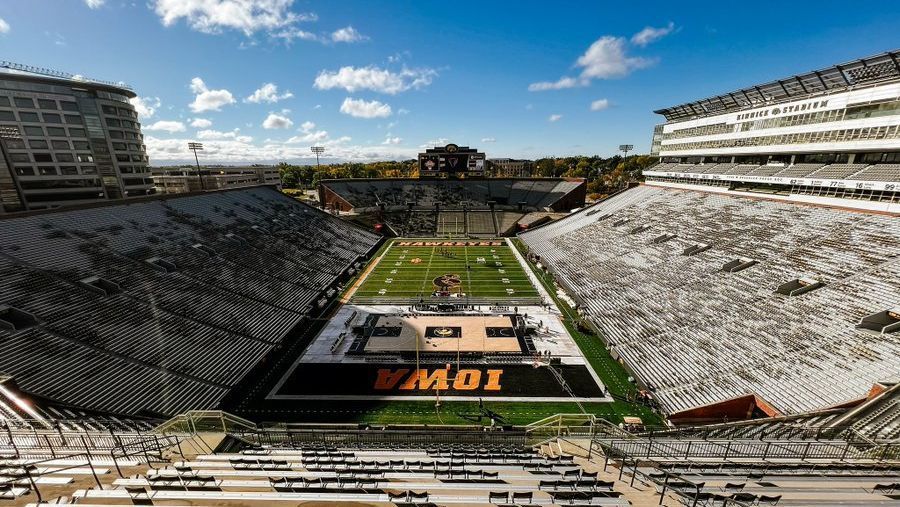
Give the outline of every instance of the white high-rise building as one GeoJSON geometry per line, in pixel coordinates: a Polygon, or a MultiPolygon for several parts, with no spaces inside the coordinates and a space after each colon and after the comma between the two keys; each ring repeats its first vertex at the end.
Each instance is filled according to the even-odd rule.
{"type": "Polygon", "coordinates": [[[900,197],[900,51],[893,51],[655,111],[666,117],[666,122],[655,127],[651,152],[660,157],[661,163],[644,172],[648,182],[725,187],[733,191],[744,189],[789,196],[798,195],[877,201],[879,205],[852,205],[871,209],[896,211],[900,197]]]}
{"type": "Polygon", "coordinates": [[[128,100],[137,96],[127,85],[102,82],[50,71],[0,62],[0,213],[21,211],[149,195],[155,192],[137,112],[128,100]]]}

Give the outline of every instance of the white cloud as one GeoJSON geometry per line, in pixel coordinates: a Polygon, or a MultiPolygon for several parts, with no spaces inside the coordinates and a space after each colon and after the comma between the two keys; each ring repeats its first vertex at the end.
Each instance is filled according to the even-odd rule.
{"type": "Polygon", "coordinates": [[[560,79],[554,82],[550,82],[546,81],[533,83],[528,86],[528,91],[538,91],[555,90],[571,88],[579,86],[584,86],[588,83],[571,77],[561,77],[560,79]]]}
{"type": "Polygon", "coordinates": [[[309,131],[300,136],[293,136],[285,142],[289,143],[321,143],[329,139],[329,135],[327,131],[323,130],[317,131],[309,131]]]}
{"type": "Polygon", "coordinates": [[[556,122],[562,118],[564,116],[560,114],[552,114],[548,117],[548,121],[551,122],[556,122]]]}
{"type": "Polygon", "coordinates": [[[675,30],[675,23],[670,21],[666,26],[658,28],[647,26],[635,34],[631,38],[631,42],[638,46],[643,47],[664,37],[671,33],[675,30]]]}
{"type": "Polygon", "coordinates": [[[342,136],[335,139],[331,139],[329,133],[324,130],[320,130],[316,131],[311,131],[300,136],[293,136],[284,143],[289,145],[294,144],[312,144],[320,146],[331,147],[339,146],[351,141],[351,137],[347,136],[342,136]]]}
{"type": "Polygon", "coordinates": [[[138,96],[128,100],[132,105],[140,116],[140,117],[144,119],[152,117],[161,105],[161,100],[157,97],[144,97],[138,96]]]}
{"type": "Polygon", "coordinates": [[[46,30],[44,33],[46,37],[53,40],[54,45],[63,47],[67,45],[65,37],[61,34],[57,32],[52,33],[46,30]]]}
{"type": "Polygon", "coordinates": [[[298,130],[304,134],[300,136],[295,136],[288,139],[287,143],[321,143],[329,139],[328,131],[322,130],[315,131],[316,124],[314,122],[306,120],[301,124],[298,130]]]}
{"type": "Polygon", "coordinates": [[[163,131],[171,133],[182,132],[186,130],[185,125],[179,121],[171,121],[161,120],[152,124],[143,126],[143,130],[154,131],[163,131]]]}
{"type": "Polygon", "coordinates": [[[206,129],[212,126],[212,121],[204,118],[195,118],[191,120],[190,126],[196,128],[206,129]]]}
{"type": "Polygon", "coordinates": [[[398,72],[373,66],[355,68],[351,66],[345,66],[335,72],[321,71],[314,81],[314,87],[320,90],[326,90],[340,88],[352,93],[361,90],[369,90],[392,95],[411,89],[418,89],[430,85],[437,72],[433,69],[412,69],[404,68],[398,72]]]}
{"type": "Polygon", "coordinates": [[[281,39],[288,45],[292,43],[296,40],[321,41],[320,37],[315,33],[300,29],[296,27],[290,27],[274,32],[270,33],[270,36],[277,39],[281,39]]]}
{"type": "Polygon", "coordinates": [[[492,143],[496,142],[496,139],[493,137],[484,137],[486,138],[482,138],[481,141],[483,143],[492,143]]]}
{"type": "Polygon", "coordinates": [[[270,113],[262,123],[263,128],[268,129],[286,129],[293,126],[293,121],[285,115],[287,111],[283,111],[281,114],[275,113],[270,113]]]}
{"type": "Polygon", "coordinates": [[[226,29],[240,31],[249,36],[260,30],[271,31],[288,27],[303,21],[315,21],[318,17],[312,13],[296,13],[290,10],[293,0],[153,0],[154,10],[165,26],[171,26],[183,19],[191,29],[204,33],[213,34],[219,33],[226,29]]]}
{"type": "MultiPolygon", "coordinates": [[[[212,164],[229,164],[276,163],[284,161],[298,163],[308,163],[316,158],[309,150],[309,143],[302,144],[269,140],[261,142],[254,142],[244,135],[224,138],[204,140],[204,162],[212,164]]],[[[317,143],[327,147],[327,158],[346,161],[404,160],[415,158],[418,149],[393,145],[351,145],[351,137],[344,136],[317,143]]],[[[187,142],[197,140],[187,138],[173,139],[169,138],[163,139],[148,135],[145,139],[149,156],[156,162],[165,164],[186,163],[193,163],[193,157],[184,147],[187,142]]]]}
{"type": "Polygon", "coordinates": [[[197,132],[197,138],[204,140],[226,140],[231,139],[243,143],[250,143],[254,139],[250,136],[240,135],[240,128],[236,128],[229,132],[213,130],[202,130],[197,132]]]}
{"type": "Polygon", "coordinates": [[[440,137],[439,138],[430,140],[419,146],[421,148],[432,148],[438,146],[446,146],[450,142],[448,138],[440,137]]]}
{"type": "Polygon", "coordinates": [[[340,112],[354,117],[367,119],[387,117],[391,115],[392,111],[389,105],[376,100],[370,101],[366,101],[362,99],[354,99],[347,96],[340,107],[340,112]]]}
{"type": "Polygon", "coordinates": [[[321,104],[317,104],[312,108],[315,110],[321,109],[322,107],[322,105],[321,104]]]}
{"type": "Polygon", "coordinates": [[[392,137],[390,133],[388,133],[385,140],[380,144],[387,145],[397,145],[401,143],[402,143],[403,139],[399,137],[392,137]]]}
{"type": "Polygon", "coordinates": [[[245,102],[254,103],[273,103],[293,97],[293,95],[290,91],[286,91],[282,94],[278,93],[277,85],[273,83],[265,83],[252,94],[245,99],[245,102]]]}
{"type": "Polygon", "coordinates": [[[656,63],[655,59],[628,56],[626,52],[627,40],[621,37],[603,36],[598,39],[576,60],[575,67],[581,68],[580,74],[577,78],[565,76],[555,81],[546,81],[533,83],[528,86],[528,91],[542,91],[563,89],[589,85],[592,80],[618,78],[626,76],[635,70],[648,67],[656,63]]]}
{"type": "Polygon", "coordinates": [[[335,31],[331,34],[331,40],[334,42],[338,42],[351,43],[363,41],[368,39],[368,37],[363,35],[350,25],[335,31]]]}
{"type": "Polygon", "coordinates": [[[315,22],[319,19],[317,14],[313,12],[305,12],[303,13],[294,13],[294,17],[296,21],[309,22],[315,22]]]}
{"type": "Polygon", "coordinates": [[[591,102],[590,109],[592,111],[600,111],[608,108],[610,104],[609,103],[608,99],[599,99],[591,102]]]}
{"type": "Polygon", "coordinates": [[[95,9],[99,8],[104,5],[105,1],[106,0],[85,0],[86,5],[91,9],[95,9]]]}
{"type": "Polygon", "coordinates": [[[411,52],[408,50],[403,50],[387,57],[387,61],[390,63],[395,63],[399,62],[404,59],[411,57],[411,52]]]}
{"type": "Polygon", "coordinates": [[[9,32],[11,28],[9,24],[2,18],[0,18],[0,34],[5,34],[9,32]]]}
{"type": "Polygon", "coordinates": [[[637,57],[627,57],[625,50],[625,39],[609,36],[604,36],[595,41],[577,61],[575,64],[583,68],[581,75],[582,79],[591,79],[595,78],[606,79],[626,76],[634,70],[647,67],[653,64],[653,60],[637,57]]]}
{"type": "Polygon", "coordinates": [[[190,105],[190,109],[194,112],[215,111],[219,111],[223,106],[235,103],[233,95],[227,89],[210,90],[201,78],[196,77],[192,79],[190,87],[195,96],[194,100],[190,105]]]}

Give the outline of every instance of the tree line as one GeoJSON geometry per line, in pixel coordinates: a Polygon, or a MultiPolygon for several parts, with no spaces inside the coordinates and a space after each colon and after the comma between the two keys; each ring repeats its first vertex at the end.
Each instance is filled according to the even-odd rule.
{"type": "MultiPolygon", "coordinates": [[[[631,156],[624,160],[618,155],[607,158],[596,156],[550,157],[538,159],[532,162],[530,172],[533,177],[561,177],[584,178],[588,181],[588,189],[589,197],[596,198],[621,188],[629,183],[640,179],[640,171],[654,164],[658,159],[647,155],[639,155],[631,156]]],[[[343,163],[315,165],[295,165],[284,163],[278,164],[283,186],[290,189],[315,188],[322,179],[369,178],[418,178],[418,167],[416,159],[404,161],[384,161],[365,163],[343,163]]],[[[498,170],[489,161],[488,174],[498,174],[498,170]]]]}

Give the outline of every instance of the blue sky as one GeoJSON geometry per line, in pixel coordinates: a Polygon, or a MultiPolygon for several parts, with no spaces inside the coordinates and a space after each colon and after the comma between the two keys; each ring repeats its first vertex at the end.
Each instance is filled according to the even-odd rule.
{"type": "Polygon", "coordinates": [[[236,0],[9,0],[0,3],[0,59],[130,84],[139,95],[146,142],[154,166],[191,160],[185,145],[190,139],[205,142],[208,163],[309,162],[309,145],[324,144],[331,159],[356,160],[411,158],[424,146],[448,141],[481,148],[491,157],[531,158],[577,154],[613,155],[620,143],[634,144],[638,152],[648,152],[653,125],[662,121],[652,110],[899,47],[900,2],[871,2],[856,10],[844,2],[781,2],[776,8],[765,3],[693,2],[507,2],[236,0]]]}

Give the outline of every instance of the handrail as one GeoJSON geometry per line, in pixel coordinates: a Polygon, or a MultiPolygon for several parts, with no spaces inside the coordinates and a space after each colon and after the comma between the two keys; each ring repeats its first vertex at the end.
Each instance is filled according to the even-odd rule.
{"type": "MultiPolygon", "coordinates": [[[[93,462],[98,455],[107,456],[103,451],[107,451],[120,478],[124,478],[119,463],[121,459],[137,456],[143,458],[150,467],[154,461],[164,461],[162,455],[163,449],[179,443],[176,436],[142,435],[140,440],[123,441],[118,436],[112,435],[117,443],[105,449],[99,448],[92,449],[88,442],[90,434],[78,433],[75,445],[79,443],[84,450],[72,453],[68,450],[55,448],[49,438],[45,438],[46,445],[22,448],[11,439],[9,443],[15,451],[15,459],[22,463],[8,464],[8,468],[13,468],[12,474],[27,479],[38,500],[38,504],[43,503],[43,497],[38,486],[38,479],[43,476],[86,466],[90,468],[92,476],[99,489],[104,489],[93,462]],[[34,460],[22,456],[30,450],[50,451],[52,457],[34,460]],[[52,471],[40,472],[40,466],[52,464],[52,471]],[[71,462],[70,464],[60,463],[60,461],[71,462]],[[60,455],[57,451],[63,451],[60,455]]],[[[91,445],[96,442],[91,439],[91,445]]]]}
{"type": "Polygon", "coordinates": [[[258,428],[254,422],[223,411],[205,410],[193,410],[173,417],[157,426],[153,431],[162,434],[176,433],[191,434],[206,431],[226,433],[237,430],[254,430],[258,428]]]}
{"type": "Polygon", "coordinates": [[[594,414],[584,413],[575,413],[573,414],[558,414],[544,418],[525,427],[526,440],[533,448],[553,441],[566,436],[579,436],[593,440],[598,421],[594,414]]]}
{"type": "Polygon", "coordinates": [[[592,447],[596,444],[609,456],[621,456],[628,459],[646,459],[683,460],[692,457],[710,458],[728,460],[733,458],[766,460],[771,459],[804,461],[810,459],[832,460],[838,462],[847,462],[857,460],[875,461],[891,463],[900,463],[900,444],[884,444],[873,446],[868,444],[846,440],[797,440],[791,439],[762,441],[753,439],[671,439],[634,436],[630,438],[620,438],[598,435],[592,439],[592,447]]]}
{"type": "Polygon", "coordinates": [[[799,425],[795,426],[786,421],[782,424],[774,426],[768,429],[759,429],[765,423],[777,423],[782,421],[765,419],[757,421],[744,421],[703,426],[664,427],[646,427],[643,431],[635,433],[636,436],[649,437],[683,438],[687,439],[702,438],[722,432],[720,438],[741,438],[741,430],[760,430],[753,435],[746,437],[758,440],[776,439],[780,435],[790,434],[793,439],[833,440],[837,439],[858,440],[874,445],[895,443],[891,440],[875,439],[861,433],[852,425],[807,427],[799,425]]]}
{"type": "Polygon", "coordinates": [[[557,414],[549,416],[529,424],[525,426],[526,431],[533,430],[540,427],[545,427],[549,425],[558,425],[564,420],[568,419],[577,422],[581,420],[581,425],[594,423],[598,420],[595,415],[586,413],[569,413],[565,414],[557,414]]]}
{"type": "Polygon", "coordinates": [[[417,431],[410,428],[372,427],[364,426],[339,430],[311,427],[307,428],[295,427],[280,429],[255,429],[235,432],[231,435],[260,446],[281,445],[308,445],[346,447],[386,446],[409,447],[439,447],[446,444],[460,444],[486,446],[515,447],[523,447],[526,443],[525,434],[521,427],[510,429],[495,428],[489,430],[482,426],[476,428],[454,429],[447,428],[437,429],[422,425],[417,431]]]}

